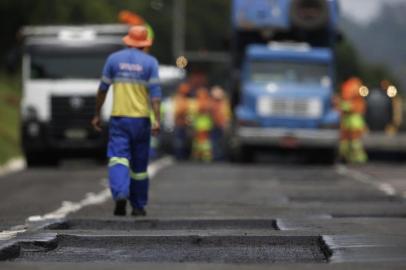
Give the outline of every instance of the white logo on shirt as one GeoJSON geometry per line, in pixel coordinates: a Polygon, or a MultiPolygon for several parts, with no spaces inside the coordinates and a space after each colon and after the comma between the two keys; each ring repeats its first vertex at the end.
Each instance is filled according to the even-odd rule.
{"type": "Polygon", "coordinates": [[[143,71],[143,67],[142,66],[138,64],[124,63],[120,63],[119,66],[120,70],[123,70],[133,72],[141,72],[143,71]]]}

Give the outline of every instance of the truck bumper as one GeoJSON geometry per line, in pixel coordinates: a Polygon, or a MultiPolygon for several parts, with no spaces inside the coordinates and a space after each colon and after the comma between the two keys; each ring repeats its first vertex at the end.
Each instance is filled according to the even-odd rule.
{"type": "Polygon", "coordinates": [[[79,156],[85,153],[96,153],[105,152],[108,136],[108,131],[106,127],[103,132],[94,137],[79,139],[62,139],[58,137],[54,137],[51,128],[48,124],[30,121],[32,122],[23,122],[21,129],[21,139],[23,151],[26,153],[54,153],[63,156],[66,154],[70,156],[75,153],[79,156]],[[36,132],[31,131],[35,125],[36,132]]]}
{"type": "Polygon", "coordinates": [[[363,139],[364,145],[366,150],[373,151],[387,151],[406,152],[406,134],[401,133],[394,135],[389,135],[384,132],[372,132],[365,135],[363,139]]]}
{"type": "Polygon", "coordinates": [[[236,129],[234,139],[235,139],[235,143],[241,146],[259,146],[285,148],[337,148],[339,141],[339,134],[338,130],[334,129],[319,130],[301,129],[270,128],[264,128],[245,127],[236,129]]]}

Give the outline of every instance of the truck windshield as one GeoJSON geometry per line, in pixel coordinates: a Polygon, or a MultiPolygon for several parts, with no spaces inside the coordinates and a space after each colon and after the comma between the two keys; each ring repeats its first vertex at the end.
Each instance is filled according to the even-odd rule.
{"type": "Polygon", "coordinates": [[[302,63],[282,62],[265,62],[257,61],[251,63],[251,73],[250,77],[251,81],[259,83],[266,83],[270,82],[279,83],[290,83],[313,84],[319,84],[323,85],[329,81],[329,69],[327,64],[302,63]]]}
{"type": "Polygon", "coordinates": [[[95,79],[100,78],[104,63],[110,52],[82,53],[77,52],[73,53],[63,52],[54,52],[48,53],[44,52],[39,54],[31,54],[30,75],[31,79],[95,79]]]}

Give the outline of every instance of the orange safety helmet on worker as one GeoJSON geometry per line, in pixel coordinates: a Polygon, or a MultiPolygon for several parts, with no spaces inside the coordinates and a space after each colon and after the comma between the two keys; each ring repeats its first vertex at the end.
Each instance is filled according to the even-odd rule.
{"type": "Polygon", "coordinates": [[[152,45],[152,40],[148,39],[147,29],[143,26],[133,26],[122,40],[128,47],[112,54],[108,58],[105,65],[97,97],[96,114],[92,122],[96,129],[100,129],[100,111],[111,84],[114,88],[112,116],[110,120],[108,152],[109,162],[109,180],[111,192],[116,203],[115,215],[125,215],[126,201],[129,200],[133,208],[132,215],[146,215],[145,209],[148,199],[149,180],[147,171],[151,132],[156,135],[160,129],[160,109],[161,89],[159,84],[158,61],[152,56],[142,51],[152,45]],[[150,113],[151,105],[156,119],[151,128],[150,113]]]}
{"type": "Polygon", "coordinates": [[[341,112],[340,141],[340,156],[344,161],[352,163],[365,163],[367,160],[367,156],[362,143],[362,137],[365,131],[366,127],[363,114],[365,114],[366,106],[365,101],[361,94],[362,91],[367,88],[362,83],[360,79],[354,77],[349,79],[342,85],[341,98],[339,108],[341,112]]]}
{"type": "Polygon", "coordinates": [[[147,31],[147,39],[153,43],[155,36],[154,30],[153,29],[149,23],[144,20],[141,16],[131,11],[127,10],[123,10],[119,13],[118,18],[121,23],[127,24],[131,26],[142,26],[146,27],[147,31]]]}

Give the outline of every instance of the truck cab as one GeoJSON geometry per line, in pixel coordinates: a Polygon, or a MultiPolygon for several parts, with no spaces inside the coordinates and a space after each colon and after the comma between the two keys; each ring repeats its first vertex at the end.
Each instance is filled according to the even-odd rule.
{"type": "Polygon", "coordinates": [[[321,151],[326,160],[334,160],[338,141],[339,114],[335,110],[332,102],[335,86],[335,69],[334,48],[338,33],[338,2],[334,0],[276,0],[272,1],[262,0],[233,0],[232,24],[233,94],[232,104],[234,116],[230,141],[230,152],[232,160],[250,160],[255,150],[268,148],[289,149],[308,149],[318,153],[321,151]]]}
{"type": "MultiPolygon", "coordinates": [[[[123,48],[121,38],[128,30],[128,26],[120,25],[89,25],[87,26],[49,26],[25,27],[22,31],[24,39],[22,78],[23,95],[21,109],[22,146],[28,166],[56,164],[60,157],[71,156],[95,156],[104,158],[105,146],[107,139],[107,129],[102,133],[95,132],[89,123],[94,115],[95,109],[95,94],[98,88],[102,69],[107,56],[113,52],[123,48]]],[[[102,116],[105,124],[108,120],[111,108],[111,97],[107,97],[107,105],[103,109],[102,116]]]]}
{"type": "Polygon", "coordinates": [[[246,150],[262,147],[295,148],[305,148],[334,151],[338,141],[337,129],[339,120],[339,115],[332,105],[334,69],[334,59],[330,50],[322,48],[312,48],[307,44],[295,43],[291,44],[279,43],[271,43],[267,45],[251,45],[247,47],[245,60],[243,64],[240,84],[241,100],[235,111],[234,136],[233,140],[235,145],[246,150]]]}
{"type": "MultiPolygon", "coordinates": [[[[99,85],[103,67],[107,57],[112,53],[125,47],[121,38],[128,33],[128,25],[86,25],[82,26],[49,26],[25,27],[22,31],[24,39],[22,83],[23,89],[23,96],[21,106],[21,142],[28,166],[56,165],[60,158],[69,157],[87,157],[105,160],[108,137],[107,123],[110,117],[112,106],[112,90],[108,94],[102,112],[102,117],[104,129],[102,133],[96,132],[90,124],[95,112],[95,96],[99,85]]],[[[161,65],[159,69],[161,84],[165,95],[173,91],[180,80],[184,79],[186,73],[177,67],[161,65]]]]}

